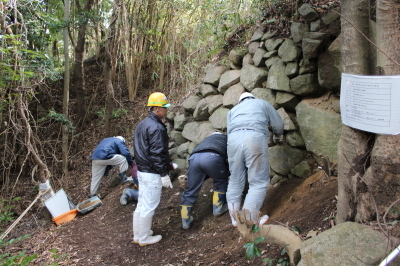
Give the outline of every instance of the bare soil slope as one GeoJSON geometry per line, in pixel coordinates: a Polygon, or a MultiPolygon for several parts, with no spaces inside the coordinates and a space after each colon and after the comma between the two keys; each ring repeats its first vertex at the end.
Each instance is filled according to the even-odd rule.
{"type": "MultiPolygon", "coordinates": [[[[29,215],[13,233],[14,237],[27,233],[34,233],[31,237],[18,243],[13,249],[26,249],[31,253],[36,253],[40,257],[35,261],[41,265],[48,265],[55,261],[62,265],[217,265],[263,265],[262,258],[285,258],[280,254],[281,248],[277,246],[263,243],[259,245],[263,256],[247,261],[243,246],[246,242],[241,236],[238,230],[231,226],[229,214],[227,213],[220,217],[213,217],[212,212],[211,199],[212,180],[207,180],[203,186],[198,200],[194,208],[194,222],[192,227],[188,230],[181,229],[181,220],[179,210],[179,202],[182,191],[178,180],[174,180],[174,189],[163,189],[161,202],[155,214],[152,228],[155,234],[160,234],[164,237],[158,244],[142,247],[132,242],[132,214],[137,202],[133,202],[126,206],[121,206],[118,201],[122,191],[127,185],[120,184],[116,187],[109,186],[111,178],[103,178],[100,191],[103,197],[101,206],[84,215],[79,215],[70,222],[57,226],[51,222],[39,212],[34,215],[29,215]]],[[[292,179],[287,183],[275,188],[270,188],[262,211],[270,215],[269,223],[298,227],[302,231],[301,236],[305,238],[309,231],[323,231],[331,226],[331,220],[326,218],[335,215],[337,184],[336,178],[327,179],[321,173],[305,179],[292,179]]],[[[89,183],[89,178],[82,183],[89,183]]]]}

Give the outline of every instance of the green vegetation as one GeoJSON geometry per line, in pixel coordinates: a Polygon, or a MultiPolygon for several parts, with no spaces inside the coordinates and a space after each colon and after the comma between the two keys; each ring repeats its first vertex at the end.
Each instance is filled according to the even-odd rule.
{"type": "Polygon", "coordinates": [[[20,200],[22,198],[18,197],[17,197],[12,200],[0,199],[0,224],[1,224],[13,221],[14,219],[14,212],[11,211],[12,208],[14,208],[14,205],[7,205],[11,202],[16,202],[20,200]]]}
{"type": "MultiPolygon", "coordinates": [[[[257,245],[262,242],[265,238],[264,236],[260,236],[255,239],[255,240],[251,242],[248,242],[242,247],[246,249],[246,258],[248,259],[252,259],[263,254],[257,245]]],[[[290,265],[287,253],[287,247],[289,247],[289,245],[287,245],[281,249],[281,255],[282,257],[278,259],[270,258],[265,258],[261,260],[264,262],[268,262],[268,265],[271,266],[279,264],[282,266],[290,265]]],[[[251,233],[255,233],[261,230],[258,225],[254,224],[253,224],[251,229],[251,233]]],[[[295,227],[300,231],[301,231],[297,226],[293,226],[295,227]]]]}
{"type": "MultiPolygon", "coordinates": [[[[4,266],[21,265],[29,265],[33,260],[37,258],[37,254],[32,254],[30,255],[26,254],[27,250],[23,250],[19,252],[14,254],[10,253],[6,253],[0,254],[0,265],[4,266]]],[[[0,249],[4,248],[4,247],[13,243],[29,237],[29,235],[25,235],[27,236],[23,236],[16,239],[12,239],[8,241],[0,240],[0,249]]]]}

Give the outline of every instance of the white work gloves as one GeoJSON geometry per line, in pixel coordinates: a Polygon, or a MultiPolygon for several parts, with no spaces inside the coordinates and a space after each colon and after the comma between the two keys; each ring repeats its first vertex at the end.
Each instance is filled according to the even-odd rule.
{"type": "Polygon", "coordinates": [[[273,142],[276,144],[281,143],[283,140],[283,135],[277,136],[273,135],[273,142]]]}
{"type": "Polygon", "coordinates": [[[162,185],[163,187],[168,188],[168,187],[173,188],[173,186],[170,178],[169,175],[168,175],[161,177],[162,185]]]}

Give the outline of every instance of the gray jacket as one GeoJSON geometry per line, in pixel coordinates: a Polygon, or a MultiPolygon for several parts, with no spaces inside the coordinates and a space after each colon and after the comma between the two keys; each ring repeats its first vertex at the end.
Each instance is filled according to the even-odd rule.
{"type": "Polygon", "coordinates": [[[269,132],[268,126],[271,126],[274,135],[279,136],[283,135],[283,128],[284,124],[281,118],[277,112],[274,107],[267,102],[261,99],[246,99],[240,103],[230,110],[227,116],[227,133],[229,134],[236,130],[245,129],[251,129],[257,132],[264,134],[268,136],[269,132]]]}

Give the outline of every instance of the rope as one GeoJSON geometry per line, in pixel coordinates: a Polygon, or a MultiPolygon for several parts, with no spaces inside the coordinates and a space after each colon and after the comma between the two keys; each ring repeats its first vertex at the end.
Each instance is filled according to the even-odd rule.
{"type": "Polygon", "coordinates": [[[12,230],[23,217],[29,210],[40,197],[44,194],[48,192],[51,188],[48,189],[43,191],[41,191],[35,199],[27,208],[13,223],[0,237],[1,240],[3,240],[12,230]]]}

